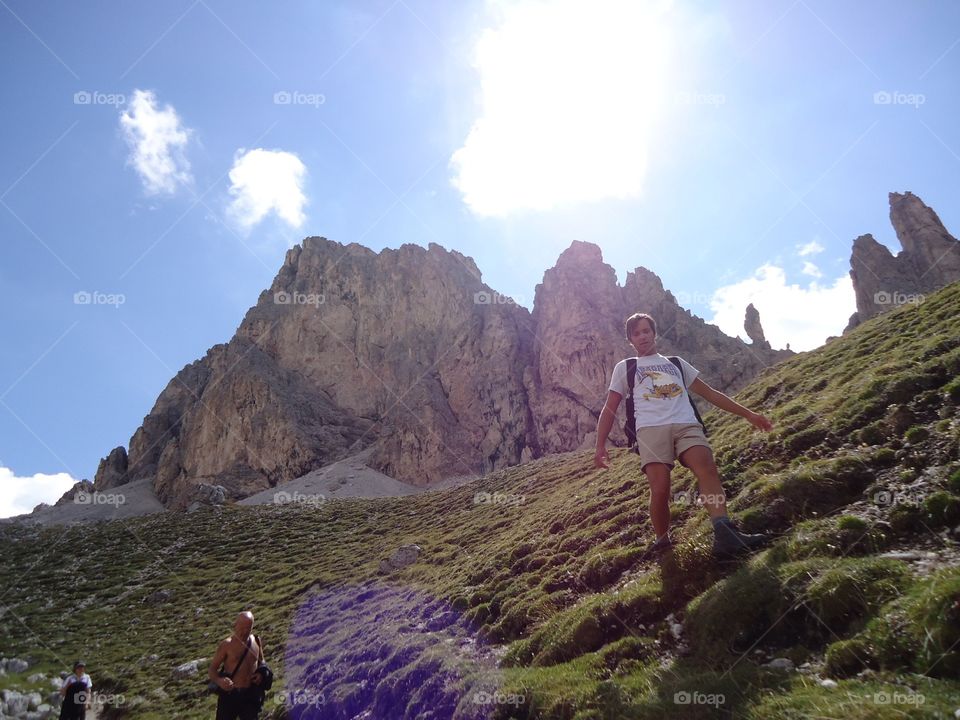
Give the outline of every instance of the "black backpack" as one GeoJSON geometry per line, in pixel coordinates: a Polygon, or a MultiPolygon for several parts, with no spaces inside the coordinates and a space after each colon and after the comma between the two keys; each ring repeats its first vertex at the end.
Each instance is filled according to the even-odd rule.
{"type": "MultiPolygon", "coordinates": [[[[634,400],[634,390],[637,367],[637,357],[631,357],[626,360],[626,368],[628,387],[628,392],[626,396],[626,421],[624,425],[624,430],[629,448],[639,454],[639,450],[637,446],[636,423],[634,400]]],[[[707,429],[688,390],[687,395],[697,420],[703,428],[704,434],[707,435],[707,429]]],[[[685,389],[686,383],[681,362],[677,356],[668,356],[669,360],[679,369],[685,389]]]]}

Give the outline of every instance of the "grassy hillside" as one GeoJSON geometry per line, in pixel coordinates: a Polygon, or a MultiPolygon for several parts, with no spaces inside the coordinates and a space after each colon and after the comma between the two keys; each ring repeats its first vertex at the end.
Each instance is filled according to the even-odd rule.
{"type": "Polygon", "coordinates": [[[497,472],[459,489],[404,498],[248,507],[156,516],[82,527],[39,529],[5,525],[0,531],[0,653],[34,661],[28,673],[0,678],[4,686],[29,687],[24,675],[67,670],[80,655],[101,691],[124,696],[103,714],[138,718],[211,717],[214,703],[201,677],[173,679],[174,666],[209,657],[240,609],[252,609],[278,680],[267,706],[273,717],[374,718],[853,718],[951,717],[960,704],[960,449],[960,283],[916,306],[901,308],[866,323],[845,337],[770,369],[737,397],[773,419],[776,431],[764,436],[739,419],[713,411],[706,418],[733,514],[745,528],[778,534],[775,545],[743,562],[717,566],[710,557],[712,534],[706,513],[693,502],[693,478],[685,470],[674,474],[673,526],[680,545],[659,561],[644,561],[640,554],[653,538],[636,456],[617,450],[610,471],[592,470],[592,453],[572,453],[497,472]],[[422,549],[418,562],[390,573],[378,573],[379,562],[399,546],[414,543],[422,549]],[[764,666],[773,658],[788,658],[797,670],[764,666]]]}

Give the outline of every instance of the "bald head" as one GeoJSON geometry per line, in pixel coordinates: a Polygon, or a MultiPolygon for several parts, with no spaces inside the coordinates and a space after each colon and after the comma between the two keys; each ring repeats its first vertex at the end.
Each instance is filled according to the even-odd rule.
{"type": "Polygon", "coordinates": [[[251,611],[242,611],[237,617],[234,624],[234,629],[235,633],[240,639],[245,641],[249,636],[252,630],[254,622],[254,617],[251,611]]]}

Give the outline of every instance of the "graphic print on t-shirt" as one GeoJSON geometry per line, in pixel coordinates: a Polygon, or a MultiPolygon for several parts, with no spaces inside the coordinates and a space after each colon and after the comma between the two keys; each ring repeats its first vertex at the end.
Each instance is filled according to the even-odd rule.
{"type": "MultiPolygon", "coordinates": [[[[636,379],[637,386],[643,391],[642,397],[646,400],[663,399],[669,399],[674,398],[682,394],[682,388],[677,383],[673,382],[658,384],[657,380],[663,379],[666,374],[652,370],[638,367],[636,379]]],[[[674,380],[672,376],[667,379],[674,380]]]]}
{"type": "MultiPolygon", "coordinates": [[[[633,386],[634,402],[634,413],[637,427],[645,427],[670,424],[689,424],[697,422],[686,389],[698,378],[699,372],[685,360],[680,357],[679,361],[683,366],[683,376],[668,357],[658,354],[636,358],[637,363],[633,386]]],[[[624,397],[629,391],[629,387],[626,369],[627,363],[626,359],[617,362],[608,389],[624,397]]]]}

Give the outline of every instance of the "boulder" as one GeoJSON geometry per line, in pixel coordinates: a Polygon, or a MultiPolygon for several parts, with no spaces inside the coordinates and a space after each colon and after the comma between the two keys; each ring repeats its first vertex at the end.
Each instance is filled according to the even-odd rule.
{"type": "Polygon", "coordinates": [[[421,549],[418,545],[412,544],[401,546],[392,552],[389,558],[382,560],[379,567],[381,572],[389,572],[403,568],[413,563],[418,559],[421,549]]]}
{"type": "Polygon", "coordinates": [[[199,666],[204,660],[194,660],[183,664],[182,664],[173,669],[172,674],[175,679],[181,679],[198,676],[199,672],[199,666]]]}

